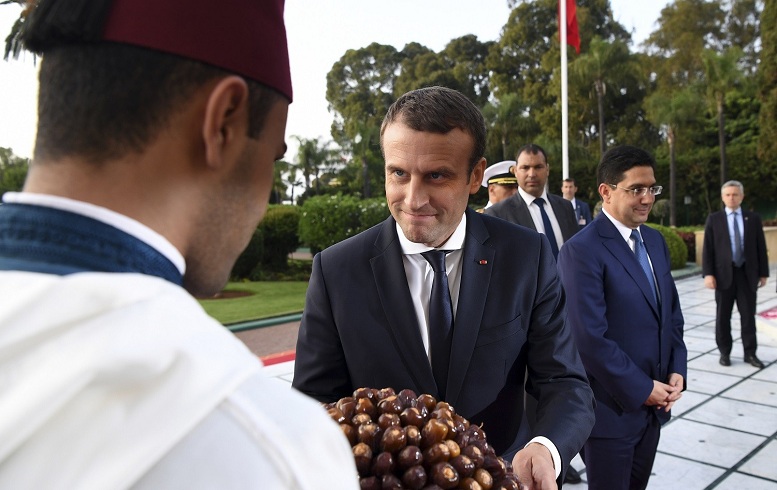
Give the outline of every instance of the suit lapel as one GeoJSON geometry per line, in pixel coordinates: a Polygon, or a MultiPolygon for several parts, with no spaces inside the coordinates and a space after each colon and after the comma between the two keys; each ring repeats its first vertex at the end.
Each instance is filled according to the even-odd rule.
{"type": "Polygon", "coordinates": [[[602,215],[601,217],[594,221],[597,225],[599,234],[603,241],[603,244],[610,252],[622,265],[628,274],[635,282],[639,287],[657,318],[660,316],[654,296],[647,278],[636,257],[615,226],[606,216],[602,215]]]}
{"type": "Polygon", "coordinates": [[[377,253],[370,261],[376,286],[384,314],[387,320],[386,327],[394,339],[395,345],[409,375],[422,393],[436,393],[437,389],[429,360],[424,348],[419,326],[407,284],[402,257],[402,251],[396,235],[396,224],[392,217],[383,222],[381,231],[375,243],[377,253]]]}
{"type": "Polygon", "coordinates": [[[517,222],[522,224],[526,222],[525,226],[537,231],[533,219],[526,203],[519,193],[515,193],[510,199],[511,199],[510,205],[514,208],[515,216],[517,216],[517,222]]]}
{"type": "Polygon", "coordinates": [[[486,299],[494,261],[495,249],[483,245],[489,235],[480,216],[468,209],[467,214],[467,231],[463,248],[461,282],[451,350],[451,361],[449,366],[448,383],[446,390],[448,401],[455,406],[463,384],[475,346],[485,307],[486,299]]]}

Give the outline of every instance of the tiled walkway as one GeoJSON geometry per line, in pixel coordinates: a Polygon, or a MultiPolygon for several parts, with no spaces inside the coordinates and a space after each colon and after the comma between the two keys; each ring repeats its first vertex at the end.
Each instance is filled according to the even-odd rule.
{"type": "MultiPolygon", "coordinates": [[[[719,366],[714,336],[715,303],[713,291],[705,289],[699,275],[676,280],[685,321],[685,339],[689,354],[687,390],[673,409],[674,417],[662,430],[658,453],[648,488],[656,490],[673,489],[696,490],[706,489],[777,490],[777,320],[768,320],[759,315],[758,336],[759,346],[757,354],[766,365],[765,369],[759,370],[743,362],[742,346],[738,339],[738,315],[735,310],[732,325],[736,340],[732,354],[732,367],[719,366]]],[[[777,307],[777,294],[775,290],[777,267],[773,267],[768,285],[759,291],[757,312],[761,313],[777,307]]],[[[294,365],[292,361],[266,367],[268,374],[291,382],[294,365]]],[[[564,485],[566,489],[586,489],[584,466],[578,455],[571,464],[581,471],[584,482],[576,485],[564,485]]]]}

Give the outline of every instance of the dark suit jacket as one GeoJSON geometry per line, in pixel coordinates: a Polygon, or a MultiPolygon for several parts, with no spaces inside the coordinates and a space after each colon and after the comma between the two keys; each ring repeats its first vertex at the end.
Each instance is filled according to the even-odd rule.
{"type": "MultiPolygon", "coordinates": [[[[524,226],[537,231],[526,203],[518,192],[512,196],[486,209],[483,213],[493,216],[524,226]]],[[[570,202],[562,197],[551,194],[547,194],[548,199],[559,224],[564,242],[570,239],[579,229],[574,210],[570,202]]]]}
{"type": "Polygon", "coordinates": [[[671,275],[668,247],[660,233],[644,225],[639,228],[652,263],[660,295],[660,307],[656,304],[648,280],[634,254],[613,223],[603,213],[565,244],[558,255],[558,269],[568,300],[569,322],[573,332],[596,399],[596,422],[591,437],[617,438],[627,436],[644,425],[648,417],[657,416],[662,423],[670,419],[668,413],[644,405],[653,388],[653,380],[667,382],[670,373],[679,373],[687,380],[687,352],[683,339],[683,318],[674,281],[671,275]]]}
{"type": "Polygon", "coordinates": [[[581,227],[591,223],[592,219],[591,211],[589,205],[585,202],[575,197],[575,206],[573,207],[575,212],[575,216],[579,226],[581,227]],[[580,218],[585,219],[585,224],[580,225],[580,218]]]}
{"type": "MultiPolygon", "coordinates": [[[[724,209],[709,215],[705,228],[702,256],[702,265],[703,275],[713,275],[716,279],[717,289],[727,289],[732,286],[733,276],[733,262],[730,237],[728,226],[728,217],[724,209]]],[[[748,283],[753,291],[757,291],[759,278],[769,276],[769,265],[763,227],[759,216],[753,212],[742,210],[742,215],[744,226],[743,240],[745,261],[744,268],[748,283]]]]}
{"type": "MultiPolygon", "coordinates": [[[[523,411],[524,384],[527,362],[532,374],[528,390],[540,399],[538,434],[548,437],[557,446],[565,467],[585,442],[593,422],[593,399],[570,332],[566,325],[565,299],[547,238],[533,231],[467,209],[467,229],[463,248],[461,284],[453,337],[446,400],[462,415],[477,424],[482,423],[488,438],[499,454],[511,455],[527,441],[519,440],[518,431],[523,411]],[[515,252],[515,243],[521,243],[520,255],[515,252]]],[[[394,218],[325,250],[315,257],[298,339],[293,387],[325,403],[349,395],[358,387],[411,389],[418,393],[436,394],[437,390],[408,288],[394,218]]]]}

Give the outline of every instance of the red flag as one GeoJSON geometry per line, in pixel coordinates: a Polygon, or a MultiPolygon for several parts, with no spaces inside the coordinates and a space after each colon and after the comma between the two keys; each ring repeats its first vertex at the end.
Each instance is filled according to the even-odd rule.
{"type": "MultiPolygon", "coordinates": [[[[580,54],[580,40],[579,31],[576,13],[576,4],[575,0],[559,0],[559,2],[566,1],[566,12],[567,44],[574,47],[577,54],[580,54]]],[[[559,14],[559,27],[560,25],[560,12],[559,14]]],[[[560,35],[561,31],[559,31],[559,39],[560,35]]],[[[560,8],[560,2],[559,4],[559,10],[560,8]]]]}

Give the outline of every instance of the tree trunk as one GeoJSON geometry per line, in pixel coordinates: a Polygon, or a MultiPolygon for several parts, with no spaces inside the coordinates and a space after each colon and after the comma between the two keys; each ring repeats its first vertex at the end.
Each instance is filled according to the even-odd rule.
{"type": "Polygon", "coordinates": [[[362,157],[363,182],[363,198],[367,199],[371,197],[370,194],[370,187],[368,169],[367,161],[366,157],[362,157]]]}
{"type": "Polygon", "coordinates": [[[604,89],[602,81],[597,80],[595,85],[596,89],[597,97],[598,111],[599,125],[598,129],[599,133],[600,156],[604,154],[606,150],[605,129],[604,107],[604,103],[603,99],[604,95],[604,89]]]}
{"type": "Polygon", "coordinates": [[[727,180],[727,169],[726,152],[725,129],[725,124],[724,103],[723,96],[719,94],[717,102],[718,124],[718,130],[720,154],[720,179],[721,187],[727,180]]]}
{"type": "Polygon", "coordinates": [[[676,200],[676,170],[675,147],[675,135],[673,129],[668,130],[667,138],[670,151],[670,168],[669,166],[670,174],[669,192],[670,204],[670,226],[676,226],[676,214],[675,210],[676,208],[675,204],[676,200]]]}

